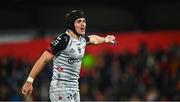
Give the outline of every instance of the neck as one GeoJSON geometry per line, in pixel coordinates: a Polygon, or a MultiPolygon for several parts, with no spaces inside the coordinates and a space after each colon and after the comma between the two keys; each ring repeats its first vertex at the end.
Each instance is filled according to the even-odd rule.
{"type": "Polygon", "coordinates": [[[69,35],[74,38],[79,40],[79,38],[79,37],[81,37],[76,34],[71,30],[67,30],[68,35],[69,35]]]}

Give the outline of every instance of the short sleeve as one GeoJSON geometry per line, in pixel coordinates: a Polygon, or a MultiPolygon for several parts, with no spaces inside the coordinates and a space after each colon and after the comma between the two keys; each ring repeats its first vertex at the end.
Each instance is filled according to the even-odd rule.
{"type": "Polygon", "coordinates": [[[85,39],[87,44],[89,44],[90,38],[86,35],[81,36],[85,39]]]}
{"type": "Polygon", "coordinates": [[[49,48],[47,48],[47,51],[51,52],[53,55],[57,55],[58,54],[66,48],[68,44],[70,37],[66,34],[62,34],[60,35],[51,41],[51,42],[49,46],[49,48]]]}

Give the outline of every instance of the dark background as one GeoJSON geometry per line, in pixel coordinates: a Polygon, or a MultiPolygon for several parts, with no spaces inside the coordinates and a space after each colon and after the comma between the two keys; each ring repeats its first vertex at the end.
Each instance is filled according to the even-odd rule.
{"type": "Polygon", "coordinates": [[[180,0],[116,0],[33,0],[0,0],[0,101],[49,101],[49,89],[52,73],[52,63],[48,64],[39,75],[34,82],[34,89],[31,97],[25,99],[21,93],[21,89],[35,62],[49,45],[54,32],[64,32],[64,15],[73,9],[81,9],[85,11],[87,18],[87,33],[100,35],[115,34],[117,42],[115,45],[97,46],[87,46],[87,52],[85,56],[89,55],[90,57],[95,63],[89,67],[82,64],[80,81],[80,89],[81,101],[180,101],[180,45],[180,28],[180,0]],[[131,53],[135,51],[137,53],[131,53]]]}
{"type": "Polygon", "coordinates": [[[85,11],[87,17],[87,21],[88,27],[87,31],[92,32],[99,32],[134,31],[139,30],[141,31],[146,30],[176,29],[180,29],[180,1],[176,0],[163,1],[153,0],[144,1],[140,0],[88,0],[90,1],[84,0],[28,0],[0,0],[0,30],[19,29],[36,29],[42,31],[55,30],[60,30],[60,31],[64,30],[64,15],[73,9],[81,9],[85,11]]]}

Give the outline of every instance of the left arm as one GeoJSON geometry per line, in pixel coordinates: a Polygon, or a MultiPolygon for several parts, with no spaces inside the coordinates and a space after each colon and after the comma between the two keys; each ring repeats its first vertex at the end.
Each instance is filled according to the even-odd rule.
{"type": "Polygon", "coordinates": [[[92,35],[88,36],[89,38],[89,43],[92,44],[98,44],[107,43],[114,44],[115,42],[115,36],[113,35],[107,35],[106,37],[102,37],[97,35],[92,35]]]}

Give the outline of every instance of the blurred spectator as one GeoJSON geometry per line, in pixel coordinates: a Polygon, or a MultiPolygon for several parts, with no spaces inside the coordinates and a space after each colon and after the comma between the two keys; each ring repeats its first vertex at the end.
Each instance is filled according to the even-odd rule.
{"type": "MultiPolygon", "coordinates": [[[[82,101],[180,101],[180,62],[180,48],[178,45],[174,44],[166,51],[159,47],[154,52],[148,50],[146,44],[142,43],[137,54],[132,54],[126,50],[120,55],[113,55],[112,53],[104,51],[100,55],[96,56],[96,66],[90,70],[85,74],[80,78],[81,98],[82,101]]],[[[8,56],[0,58],[0,101],[24,101],[23,97],[20,93],[20,90],[24,81],[25,74],[29,71],[32,65],[26,59],[20,58],[16,58],[8,56]]],[[[35,89],[32,96],[27,100],[45,101],[49,101],[48,96],[48,87],[52,74],[50,70],[52,70],[51,65],[48,65],[39,76],[35,83],[37,89],[35,89]]]]}

